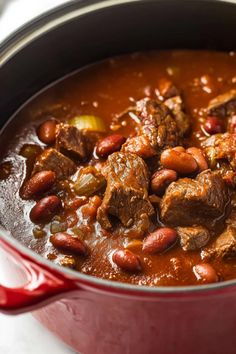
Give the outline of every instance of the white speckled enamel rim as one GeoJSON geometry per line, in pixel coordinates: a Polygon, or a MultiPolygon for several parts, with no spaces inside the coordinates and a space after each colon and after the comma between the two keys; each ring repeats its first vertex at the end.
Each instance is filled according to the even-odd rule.
{"type": "MultiPolygon", "coordinates": [[[[23,254],[34,260],[39,264],[45,265],[49,269],[55,270],[67,276],[67,278],[83,283],[83,287],[91,288],[100,289],[107,293],[111,292],[111,295],[116,295],[117,288],[117,296],[122,296],[122,291],[127,291],[130,296],[141,296],[144,301],[146,295],[156,295],[156,297],[152,297],[153,300],[158,299],[158,295],[174,295],[168,299],[173,302],[175,294],[179,301],[181,301],[181,293],[184,298],[191,293],[210,295],[218,290],[231,287],[236,286],[236,280],[232,280],[213,284],[197,286],[155,287],[141,286],[105,280],[77,272],[57,265],[42,257],[26,247],[12,237],[9,232],[4,229],[0,226],[0,238],[23,254]]],[[[49,11],[30,22],[18,30],[5,40],[0,46],[0,69],[7,61],[35,39],[49,31],[72,19],[77,18],[85,14],[92,13],[109,7],[138,2],[143,2],[147,0],[106,0],[99,2],[92,0],[87,0],[83,1],[73,1],[60,6],[58,8],[49,11]]],[[[219,2],[236,4],[235,0],[207,0],[211,2],[219,2]]],[[[158,1],[170,1],[168,0],[155,0],[158,1]]],[[[184,2],[192,0],[180,0],[184,2]]],[[[197,0],[204,2],[205,0],[197,0]]],[[[222,290],[220,293],[222,297],[222,290]]]]}

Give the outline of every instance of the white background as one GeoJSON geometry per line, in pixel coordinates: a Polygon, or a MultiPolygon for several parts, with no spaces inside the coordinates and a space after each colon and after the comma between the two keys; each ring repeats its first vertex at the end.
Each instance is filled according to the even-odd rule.
{"type": "MultiPolygon", "coordinates": [[[[72,354],[73,352],[53,336],[36,321],[30,314],[15,316],[6,316],[0,314],[0,354],[72,354]]],[[[11,0],[13,1],[0,0],[0,41],[2,40],[15,29],[32,18],[52,7],[59,5],[69,0],[11,0]],[[1,7],[4,2],[7,3],[1,13],[1,7]]],[[[2,281],[3,275],[0,267],[0,282],[2,281]]]]}

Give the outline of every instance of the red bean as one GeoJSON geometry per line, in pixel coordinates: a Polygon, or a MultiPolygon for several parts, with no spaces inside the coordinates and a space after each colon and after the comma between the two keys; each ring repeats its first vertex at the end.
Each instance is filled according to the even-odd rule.
{"type": "Polygon", "coordinates": [[[202,263],[193,267],[193,270],[195,275],[198,280],[204,283],[213,283],[219,281],[219,278],[215,270],[210,264],[206,263],[202,263]]]}
{"type": "Polygon", "coordinates": [[[161,163],[163,166],[165,168],[173,170],[181,174],[191,174],[197,170],[198,166],[196,160],[189,154],[185,152],[177,151],[172,149],[168,149],[164,151],[163,151],[160,158],[161,163]]]}
{"type": "Polygon", "coordinates": [[[175,244],[178,238],[177,232],[174,229],[170,228],[163,227],[158,229],[152,233],[149,234],[143,242],[143,251],[148,254],[161,253],[165,251],[169,248],[175,244]]]}
{"type": "Polygon", "coordinates": [[[186,152],[191,155],[192,155],[195,160],[196,160],[198,167],[199,171],[201,172],[207,169],[208,169],[208,165],[203,152],[201,149],[195,147],[191,147],[186,150],[186,152]]]}
{"type": "Polygon", "coordinates": [[[54,183],[56,179],[56,174],[52,171],[42,171],[37,173],[26,182],[22,189],[21,194],[22,198],[27,199],[28,199],[40,193],[46,192],[47,191],[51,188],[54,183]]]}
{"type": "Polygon", "coordinates": [[[77,237],[75,237],[65,232],[58,232],[50,237],[50,240],[54,247],[55,247],[61,250],[72,253],[78,255],[86,255],[88,252],[87,246],[77,237]]]}
{"type": "Polygon", "coordinates": [[[141,269],[141,263],[139,257],[134,254],[134,253],[127,249],[119,249],[121,250],[116,250],[113,254],[112,259],[115,264],[121,268],[126,271],[133,272],[140,271],[141,269]]]}
{"type": "Polygon", "coordinates": [[[177,173],[173,170],[167,169],[163,169],[154,173],[151,180],[151,188],[152,192],[158,195],[158,196],[162,196],[164,194],[165,190],[172,182],[177,180],[177,173]]]}
{"type": "Polygon", "coordinates": [[[114,152],[119,151],[121,147],[124,143],[126,140],[127,139],[123,136],[119,134],[114,134],[109,136],[108,136],[101,140],[97,145],[96,152],[99,157],[106,157],[114,152]]]}
{"type": "Polygon", "coordinates": [[[175,150],[173,151],[184,152],[185,152],[185,148],[182,146],[177,146],[171,149],[175,150]]]}
{"type": "Polygon", "coordinates": [[[47,120],[39,126],[37,133],[40,140],[44,143],[49,145],[54,143],[56,138],[56,121],[54,120],[47,120]]]}
{"type": "Polygon", "coordinates": [[[61,206],[61,201],[57,196],[53,195],[54,196],[49,196],[45,197],[36,203],[35,205],[31,210],[30,215],[30,219],[35,223],[42,223],[49,222],[52,218],[60,209],[62,205],[61,206]]]}
{"type": "Polygon", "coordinates": [[[211,135],[219,133],[222,133],[224,130],[224,124],[222,120],[218,118],[213,116],[208,116],[206,120],[204,125],[204,129],[207,133],[211,135]]]}

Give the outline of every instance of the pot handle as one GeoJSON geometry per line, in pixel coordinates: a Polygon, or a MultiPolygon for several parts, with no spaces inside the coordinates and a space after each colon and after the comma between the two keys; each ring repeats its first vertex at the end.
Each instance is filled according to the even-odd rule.
{"type": "Polygon", "coordinates": [[[56,300],[56,297],[59,297],[66,292],[78,289],[75,281],[66,278],[60,273],[52,269],[47,270],[47,267],[30,259],[30,257],[16,250],[5,241],[0,239],[0,247],[4,249],[19,262],[22,267],[22,270],[27,280],[24,285],[16,288],[11,288],[1,285],[0,286],[0,312],[7,314],[19,314],[31,311],[44,306],[51,302],[56,300]]]}

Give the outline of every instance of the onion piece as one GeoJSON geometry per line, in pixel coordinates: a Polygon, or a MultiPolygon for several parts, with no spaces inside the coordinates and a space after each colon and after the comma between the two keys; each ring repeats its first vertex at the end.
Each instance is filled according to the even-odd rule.
{"type": "Polygon", "coordinates": [[[74,191],[75,191],[77,195],[89,197],[90,196],[102,189],[106,184],[106,180],[102,174],[97,171],[94,167],[90,166],[91,167],[84,168],[79,175],[75,183],[74,184],[74,191]]]}
{"type": "Polygon", "coordinates": [[[69,124],[70,124],[77,127],[78,129],[82,130],[88,130],[98,132],[102,132],[100,133],[106,132],[106,129],[104,121],[99,117],[91,115],[82,115],[80,116],[76,116],[69,120],[69,124]]]}

